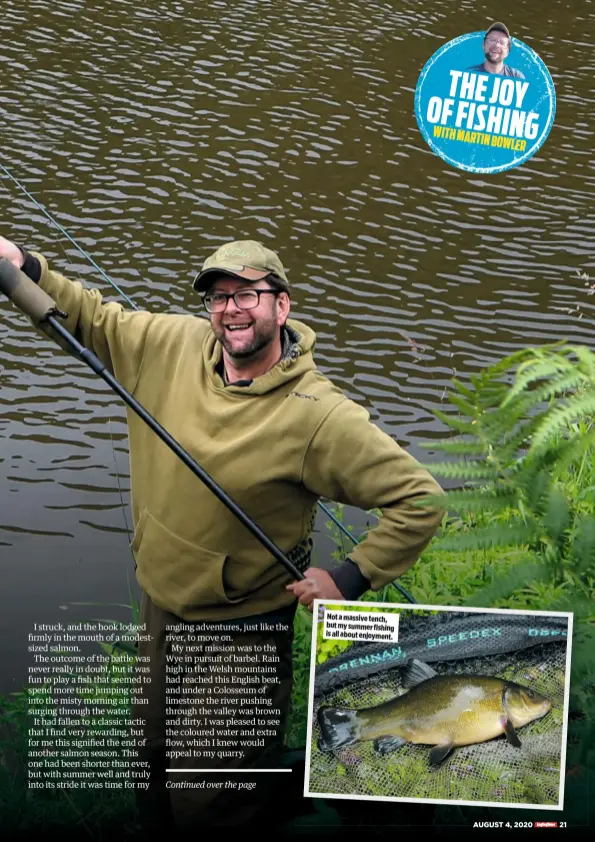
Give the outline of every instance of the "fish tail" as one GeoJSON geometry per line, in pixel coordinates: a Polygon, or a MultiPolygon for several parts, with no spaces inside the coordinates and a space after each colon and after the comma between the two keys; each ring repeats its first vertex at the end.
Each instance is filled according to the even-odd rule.
{"type": "Polygon", "coordinates": [[[343,746],[349,745],[357,741],[360,735],[360,724],[357,711],[344,708],[328,707],[319,707],[317,717],[321,735],[317,745],[321,751],[332,751],[343,746]]]}

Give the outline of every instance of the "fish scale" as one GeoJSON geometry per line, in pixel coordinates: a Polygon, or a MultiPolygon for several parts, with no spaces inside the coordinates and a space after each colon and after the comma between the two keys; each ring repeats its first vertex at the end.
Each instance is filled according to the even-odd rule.
{"type": "Polygon", "coordinates": [[[484,684],[471,684],[468,677],[456,677],[440,677],[432,680],[434,685],[430,688],[419,685],[386,705],[387,709],[383,712],[376,708],[361,716],[362,720],[361,739],[375,739],[386,734],[386,717],[400,717],[398,735],[405,737],[409,743],[441,743],[451,737],[454,745],[465,745],[470,732],[485,734],[484,739],[489,739],[504,732],[500,719],[502,712],[502,681],[486,678],[480,679],[484,684]]]}

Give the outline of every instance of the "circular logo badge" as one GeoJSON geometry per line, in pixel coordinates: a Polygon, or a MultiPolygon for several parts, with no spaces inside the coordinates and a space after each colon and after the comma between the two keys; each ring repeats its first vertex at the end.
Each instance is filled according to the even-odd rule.
{"type": "Polygon", "coordinates": [[[433,151],[453,167],[476,173],[496,173],[522,165],[533,156],[546,140],[554,120],[556,103],[554,84],[545,64],[529,46],[510,36],[506,26],[496,23],[486,32],[476,32],[461,36],[440,48],[425,65],[419,78],[415,94],[415,115],[423,137],[433,151]]]}

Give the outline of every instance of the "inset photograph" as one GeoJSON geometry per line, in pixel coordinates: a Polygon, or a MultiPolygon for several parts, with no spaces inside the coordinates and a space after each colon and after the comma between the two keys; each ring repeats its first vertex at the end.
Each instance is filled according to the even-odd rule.
{"type": "Polygon", "coordinates": [[[314,613],[305,796],[411,801],[482,806],[533,807],[562,810],[573,614],[506,610],[317,601],[314,613]]]}

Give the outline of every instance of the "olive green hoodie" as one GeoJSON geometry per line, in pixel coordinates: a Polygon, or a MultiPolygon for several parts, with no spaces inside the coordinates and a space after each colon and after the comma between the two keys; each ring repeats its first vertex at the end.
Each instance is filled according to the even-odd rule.
{"type": "MultiPolygon", "coordinates": [[[[286,554],[311,535],[319,496],[365,509],[382,509],[381,521],[349,555],[375,591],[410,568],[430,541],[441,520],[442,510],[411,506],[412,499],[442,491],[431,475],[389,436],[372,423],[366,410],[352,401],[316,369],[313,354],[316,334],[301,321],[287,321],[298,342],[299,356],[283,360],[247,386],[225,385],[217,370],[223,352],[207,320],[191,315],[159,314],[126,310],[116,303],[104,303],[99,293],[50,270],[42,254],[32,253],[41,265],[40,285],[68,315],[64,326],[99,357],[111,372],[286,554]]],[[[138,582],[155,604],[189,621],[227,619],[275,610],[296,600],[284,587],[292,580],[288,572],[131,409],[127,408],[130,451],[132,509],[135,531],[132,547],[136,561],[138,582]]]]}

